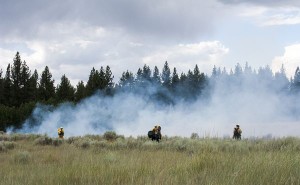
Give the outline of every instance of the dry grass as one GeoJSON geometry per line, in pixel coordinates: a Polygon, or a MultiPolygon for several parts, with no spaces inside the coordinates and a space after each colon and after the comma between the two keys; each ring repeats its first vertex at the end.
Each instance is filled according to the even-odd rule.
{"type": "Polygon", "coordinates": [[[146,137],[130,138],[120,137],[113,141],[107,140],[102,136],[90,136],[69,138],[57,144],[56,139],[50,138],[51,142],[42,143],[47,136],[17,136],[21,139],[1,141],[0,147],[5,142],[13,142],[13,146],[0,152],[0,184],[10,185],[59,184],[111,184],[115,185],[138,184],[206,184],[215,185],[226,184],[230,185],[235,184],[243,185],[260,184],[300,184],[300,139],[294,138],[288,138],[269,140],[244,140],[240,141],[217,139],[191,139],[175,137],[171,138],[164,138],[161,143],[149,141],[146,137]]]}

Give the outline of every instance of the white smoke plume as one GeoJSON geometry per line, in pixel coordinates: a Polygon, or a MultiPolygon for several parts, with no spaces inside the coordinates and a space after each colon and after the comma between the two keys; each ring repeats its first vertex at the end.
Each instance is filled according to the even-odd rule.
{"type": "Polygon", "coordinates": [[[271,137],[300,136],[299,108],[299,98],[286,92],[279,92],[271,86],[267,86],[262,80],[258,81],[251,79],[250,75],[240,83],[227,83],[225,78],[217,81],[213,89],[208,96],[202,96],[192,102],[178,101],[173,105],[162,105],[155,102],[145,96],[138,95],[134,93],[118,93],[111,97],[99,95],[98,93],[86,99],[75,105],[71,104],[63,104],[55,108],[43,105],[38,105],[35,109],[31,117],[25,122],[24,127],[21,132],[45,134],[53,137],[57,135],[57,128],[64,127],[66,137],[90,134],[102,134],[107,131],[113,130],[118,134],[126,136],[133,136],[146,135],[148,131],[158,124],[162,127],[162,135],[190,137],[192,133],[198,133],[200,137],[232,137],[233,128],[237,123],[241,126],[243,138],[273,136],[271,137]],[[38,124],[32,127],[33,123],[38,124]]]}

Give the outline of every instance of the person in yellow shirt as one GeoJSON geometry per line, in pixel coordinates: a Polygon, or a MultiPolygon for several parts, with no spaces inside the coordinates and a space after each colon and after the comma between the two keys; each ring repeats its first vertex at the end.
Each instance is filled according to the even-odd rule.
{"type": "Polygon", "coordinates": [[[64,137],[64,131],[63,127],[60,127],[58,130],[58,137],[61,139],[65,138],[64,137]]]}

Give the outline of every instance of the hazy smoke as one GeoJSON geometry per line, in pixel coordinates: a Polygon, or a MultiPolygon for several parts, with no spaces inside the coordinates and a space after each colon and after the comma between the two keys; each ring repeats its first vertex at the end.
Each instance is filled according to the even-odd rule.
{"type": "Polygon", "coordinates": [[[163,135],[174,136],[184,136],[188,137],[193,133],[197,133],[201,136],[218,137],[232,137],[233,127],[239,123],[243,132],[242,137],[261,137],[269,135],[278,137],[285,136],[297,136],[300,134],[299,109],[299,98],[297,98],[286,91],[277,91],[281,88],[281,84],[270,85],[268,81],[264,81],[263,76],[258,79],[246,74],[241,81],[235,81],[231,78],[229,83],[228,75],[223,76],[221,75],[215,80],[211,79],[212,88],[209,92],[209,96],[200,97],[192,102],[179,101],[174,105],[162,105],[152,100],[147,96],[138,95],[137,93],[118,93],[112,97],[105,97],[96,93],[95,95],[84,100],[76,105],[70,104],[63,104],[56,108],[50,106],[38,105],[30,118],[26,120],[23,132],[46,134],[50,136],[56,136],[58,127],[64,127],[66,137],[78,135],[95,134],[102,134],[109,130],[113,130],[122,135],[129,136],[133,136],[144,135],[157,124],[161,125],[163,135]]]}

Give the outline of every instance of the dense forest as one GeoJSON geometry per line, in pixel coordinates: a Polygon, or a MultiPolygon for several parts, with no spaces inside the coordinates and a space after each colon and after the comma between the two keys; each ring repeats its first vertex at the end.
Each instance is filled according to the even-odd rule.
{"type": "Polygon", "coordinates": [[[179,101],[189,102],[197,99],[203,101],[209,100],[212,93],[215,89],[216,84],[221,84],[228,89],[239,87],[243,88],[248,84],[254,84],[270,89],[276,93],[280,93],[292,96],[298,96],[300,91],[300,73],[299,66],[295,71],[295,76],[289,80],[286,76],[284,65],[279,72],[273,73],[269,66],[261,67],[258,70],[252,69],[247,62],[243,68],[238,62],[234,69],[228,71],[224,68],[214,66],[211,75],[209,76],[200,71],[197,65],[186,73],[178,74],[176,68],[171,69],[166,61],[161,73],[156,65],[152,71],[149,66],[145,65],[141,68],[135,74],[129,71],[123,72],[121,78],[116,82],[109,66],[103,67],[99,69],[92,68],[87,82],[79,81],[75,88],[65,74],[63,74],[60,81],[56,87],[50,70],[47,65],[39,75],[37,70],[31,71],[24,60],[23,62],[18,51],[13,60],[12,64],[8,64],[5,72],[0,68],[0,130],[5,130],[9,127],[17,129],[22,128],[22,124],[31,114],[37,103],[49,105],[54,107],[64,102],[71,102],[75,105],[83,99],[96,93],[100,96],[113,96],[117,93],[133,93],[145,97],[148,101],[152,101],[164,105],[174,105],[179,101]],[[236,86],[236,84],[244,84],[240,86],[236,86]]]}

